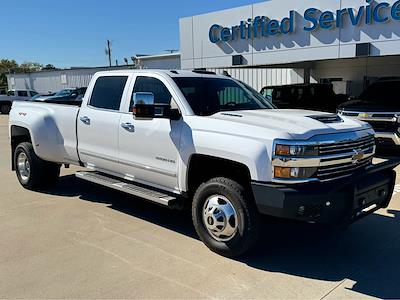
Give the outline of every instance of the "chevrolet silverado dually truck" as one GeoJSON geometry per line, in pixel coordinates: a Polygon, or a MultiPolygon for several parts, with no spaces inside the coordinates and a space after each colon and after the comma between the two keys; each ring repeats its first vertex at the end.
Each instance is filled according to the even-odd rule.
{"type": "Polygon", "coordinates": [[[348,224],[380,208],[387,207],[393,192],[397,162],[389,161],[376,165],[371,162],[375,153],[374,132],[368,124],[345,116],[304,110],[279,110],[249,86],[229,77],[216,75],[206,71],[177,71],[126,70],[99,72],[94,75],[80,105],[26,102],[14,102],[10,116],[9,126],[12,154],[12,166],[21,185],[28,189],[40,189],[56,182],[60,172],[60,166],[72,164],[88,168],[75,174],[78,178],[130,194],[172,208],[191,207],[194,226],[201,240],[213,251],[228,257],[240,256],[256,244],[258,233],[260,216],[264,215],[315,223],[348,224]]]}

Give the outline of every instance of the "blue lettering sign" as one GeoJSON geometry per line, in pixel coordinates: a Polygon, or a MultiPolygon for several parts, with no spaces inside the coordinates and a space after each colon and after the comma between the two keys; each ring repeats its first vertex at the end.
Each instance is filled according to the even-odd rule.
{"type": "MultiPolygon", "coordinates": [[[[386,2],[382,2],[377,4],[372,0],[366,0],[367,5],[361,6],[357,9],[351,8],[344,8],[334,12],[330,11],[321,11],[316,8],[308,8],[304,13],[304,20],[308,23],[301,29],[308,32],[316,31],[317,29],[328,30],[344,27],[343,26],[347,17],[347,22],[350,22],[352,26],[361,26],[363,22],[367,25],[372,25],[375,23],[384,23],[391,20],[400,21],[400,0],[397,1],[392,5],[386,2]]],[[[211,43],[229,42],[241,39],[241,40],[283,35],[294,33],[296,26],[296,11],[290,11],[288,16],[281,20],[273,19],[269,20],[266,16],[257,16],[252,19],[250,18],[245,21],[240,21],[239,25],[230,27],[226,27],[216,24],[212,25],[209,31],[209,39],[211,43]]]]}

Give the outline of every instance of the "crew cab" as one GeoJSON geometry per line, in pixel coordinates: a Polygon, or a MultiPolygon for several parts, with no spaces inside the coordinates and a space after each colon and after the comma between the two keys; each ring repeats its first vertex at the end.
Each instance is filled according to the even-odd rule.
{"type": "Polygon", "coordinates": [[[37,95],[39,94],[35,91],[34,90],[18,89],[12,89],[7,92],[7,95],[0,95],[0,112],[3,114],[8,114],[11,108],[13,101],[18,100],[28,100],[37,95]]]}
{"type": "Polygon", "coordinates": [[[119,70],[95,73],[80,105],[27,102],[14,103],[10,116],[9,127],[13,168],[21,185],[28,189],[38,189],[56,183],[62,165],[79,165],[88,168],[75,174],[78,178],[143,198],[161,205],[178,209],[191,207],[194,225],[201,240],[212,250],[224,256],[232,257],[241,255],[255,245],[258,237],[260,215],[264,215],[308,222],[339,224],[348,224],[380,208],[388,206],[394,187],[396,161],[389,161],[376,165],[371,164],[375,151],[374,132],[368,124],[345,116],[304,110],[277,110],[263,97],[251,88],[234,79],[204,71],[119,70]]]}
{"type": "Polygon", "coordinates": [[[400,149],[400,98],[398,94],[400,87],[400,78],[384,78],[373,83],[365,89],[358,99],[352,100],[341,105],[338,109],[338,113],[343,116],[353,117],[369,123],[374,128],[378,148],[385,148],[400,149]]]}

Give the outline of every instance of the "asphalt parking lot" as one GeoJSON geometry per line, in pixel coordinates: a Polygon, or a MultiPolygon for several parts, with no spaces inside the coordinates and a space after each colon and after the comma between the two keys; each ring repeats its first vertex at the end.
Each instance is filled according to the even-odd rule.
{"type": "Polygon", "coordinates": [[[400,194],[394,195],[390,207],[361,220],[344,231],[334,231],[314,225],[282,222],[265,222],[262,229],[263,236],[258,248],[251,256],[240,260],[226,259],[210,252],[197,238],[188,213],[172,211],[138,199],[75,179],[73,175],[76,168],[62,169],[62,176],[56,188],[41,193],[24,190],[10,170],[10,157],[7,134],[8,116],[0,115],[0,298],[239,298],[259,298],[286,299],[290,298],[325,299],[374,297],[381,298],[400,298],[400,194]]]}

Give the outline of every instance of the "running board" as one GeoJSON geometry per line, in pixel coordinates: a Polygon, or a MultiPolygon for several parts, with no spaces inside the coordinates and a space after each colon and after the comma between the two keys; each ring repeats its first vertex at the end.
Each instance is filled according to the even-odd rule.
{"type": "Polygon", "coordinates": [[[171,207],[176,203],[177,198],[168,194],[167,194],[147,188],[131,183],[125,182],[98,172],[93,172],[79,171],[74,174],[78,178],[94,183],[117,190],[123,192],[166,206],[171,207]]]}

